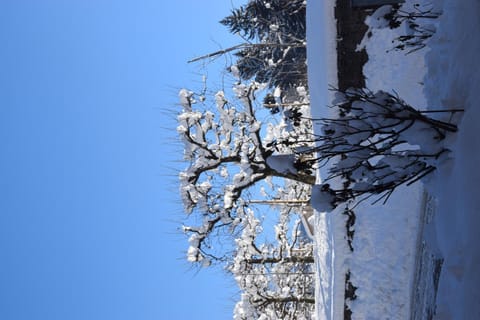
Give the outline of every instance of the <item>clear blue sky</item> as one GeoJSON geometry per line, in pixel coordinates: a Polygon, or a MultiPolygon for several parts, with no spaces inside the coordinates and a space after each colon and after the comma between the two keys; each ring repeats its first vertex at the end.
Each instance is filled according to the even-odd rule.
{"type": "MultiPolygon", "coordinates": [[[[0,6],[0,320],[139,319],[229,319],[232,315],[234,283],[219,270],[195,272],[183,258],[188,243],[177,231],[182,215],[177,189],[176,169],[182,169],[180,146],[174,142],[174,115],[164,111],[174,109],[178,89],[191,83],[196,77],[186,62],[190,58],[236,42],[218,22],[233,7],[230,0],[201,1],[193,0],[1,0],[0,6]]],[[[245,2],[236,0],[235,5],[245,2]]]]}

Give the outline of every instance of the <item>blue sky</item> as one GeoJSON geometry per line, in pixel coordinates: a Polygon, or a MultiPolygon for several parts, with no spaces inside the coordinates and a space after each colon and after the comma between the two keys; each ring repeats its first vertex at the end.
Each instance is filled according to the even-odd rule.
{"type": "Polygon", "coordinates": [[[57,319],[231,319],[235,284],[218,269],[196,272],[183,258],[188,243],[176,230],[183,216],[177,190],[176,171],[182,168],[180,146],[175,142],[174,117],[178,89],[196,80],[196,67],[186,65],[187,59],[231,45],[236,41],[218,21],[233,7],[230,0],[201,1],[115,0],[1,0],[0,5],[0,132],[0,320],[57,319]]]}

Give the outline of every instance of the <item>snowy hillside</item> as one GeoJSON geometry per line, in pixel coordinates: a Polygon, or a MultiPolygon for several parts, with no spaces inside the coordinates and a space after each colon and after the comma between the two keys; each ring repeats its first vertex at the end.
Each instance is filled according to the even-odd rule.
{"type": "MultiPolygon", "coordinates": [[[[436,32],[427,43],[427,47],[407,55],[402,51],[392,51],[392,39],[401,35],[402,29],[379,28],[378,22],[370,18],[371,36],[362,43],[368,52],[369,60],[363,68],[369,90],[386,90],[394,92],[417,109],[466,109],[457,138],[446,142],[451,151],[451,160],[444,163],[426,182],[425,188],[433,197],[436,210],[432,222],[422,227],[425,208],[424,186],[419,183],[397,190],[386,205],[371,206],[368,201],[355,208],[356,218],[351,252],[347,244],[345,227],[346,217],[339,212],[316,213],[316,254],[318,279],[316,295],[318,319],[343,319],[346,306],[352,313],[352,319],[409,319],[414,314],[421,318],[425,315],[418,312],[418,304],[413,303],[413,293],[428,295],[433,292],[417,292],[426,289],[418,287],[418,266],[422,247],[444,258],[437,298],[437,319],[480,319],[478,286],[480,277],[474,272],[480,261],[476,244],[479,236],[475,229],[480,224],[476,213],[480,208],[476,188],[480,180],[480,176],[474,167],[479,161],[478,142],[473,138],[475,120],[480,116],[474,108],[474,92],[478,91],[479,83],[475,56],[480,44],[478,35],[466,30],[478,30],[479,22],[480,4],[472,0],[453,5],[434,0],[432,10],[443,13],[440,18],[428,21],[427,28],[436,28],[436,32]],[[347,271],[352,285],[356,287],[355,298],[345,304],[345,278],[347,271]]],[[[336,85],[336,29],[334,17],[334,1],[310,0],[308,4],[307,17],[308,60],[312,114],[318,117],[325,113],[332,100],[332,93],[326,89],[336,85]]],[[[450,117],[450,113],[438,113],[442,120],[459,122],[459,116],[450,117]]],[[[414,9],[413,2],[407,1],[403,7],[406,11],[414,9]]],[[[431,6],[425,1],[415,1],[422,6],[431,6]]]]}

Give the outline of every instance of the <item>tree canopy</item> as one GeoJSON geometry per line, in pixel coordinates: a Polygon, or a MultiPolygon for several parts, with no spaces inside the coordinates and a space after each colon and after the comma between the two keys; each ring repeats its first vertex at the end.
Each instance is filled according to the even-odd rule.
{"type": "Polygon", "coordinates": [[[286,92],[294,92],[296,87],[300,85],[306,86],[306,2],[302,0],[273,0],[269,1],[253,0],[245,5],[233,10],[230,15],[223,19],[221,23],[229,28],[231,32],[240,36],[249,44],[243,47],[234,54],[238,57],[235,64],[241,78],[245,80],[253,79],[260,83],[266,83],[271,88],[277,87],[286,92]]]}
{"type": "Polygon", "coordinates": [[[242,220],[242,208],[247,205],[242,195],[248,188],[269,177],[277,177],[289,179],[300,183],[313,184],[316,179],[307,172],[302,171],[302,159],[296,157],[294,152],[285,144],[280,147],[276,142],[279,138],[286,139],[295,137],[298,130],[287,130],[287,126],[263,125],[257,118],[257,111],[254,104],[256,100],[255,95],[260,86],[255,82],[248,85],[242,84],[235,84],[233,101],[228,99],[223,91],[218,91],[214,97],[214,106],[208,109],[206,101],[201,102],[192,91],[184,90],[180,91],[180,98],[183,109],[178,118],[179,125],[177,129],[184,143],[184,158],[189,161],[189,166],[180,173],[180,189],[185,211],[190,214],[197,209],[204,218],[200,227],[185,227],[185,231],[192,234],[190,240],[189,261],[201,261],[206,258],[204,242],[209,235],[218,228],[235,228],[242,220]]]}

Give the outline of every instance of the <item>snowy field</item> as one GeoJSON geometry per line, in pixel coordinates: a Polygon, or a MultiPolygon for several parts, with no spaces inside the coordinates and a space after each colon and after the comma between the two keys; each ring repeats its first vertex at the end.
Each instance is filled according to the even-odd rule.
{"type": "MultiPolygon", "coordinates": [[[[465,109],[463,119],[453,118],[459,125],[459,132],[447,145],[451,149],[450,158],[423,185],[417,184],[397,191],[387,204],[372,206],[364,203],[356,209],[357,220],[355,225],[354,252],[349,252],[345,239],[345,217],[337,212],[316,214],[316,245],[318,281],[317,280],[317,319],[343,319],[345,282],[345,271],[350,270],[352,284],[358,287],[355,300],[348,302],[353,319],[408,319],[415,312],[413,298],[415,273],[422,243],[444,259],[437,297],[437,313],[434,319],[480,319],[479,275],[476,270],[480,264],[478,244],[480,236],[476,229],[480,224],[478,213],[480,206],[477,188],[480,182],[480,172],[475,168],[480,161],[479,142],[474,136],[475,122],[480,116],[475,105],[475,94],[480,86],[476,55],[480,50],[480,38],[475,30],[480,30],[480,2],[473,0],[452,3],[435,0],[433,6],[444,13],[429,26],[437,29],[426,48],[407,55],[403,52],[391,51],[391,38],[397,35],[389,29],[372,28],[372,37],[364,42],[370,61],[363,67],[368,89],[393,91],[417,109],[465,109]],[[424,188],[434,197],[435,214],[430,225],[422,226],[424,206],[424,188]]],[[[336,84],[335,23],[333,16],[334,1],[310,0],[307,6],[309,76],[313,117],[322,115],[332,98],[327,86],[336,84]]],[[[405,7],[411,6],[413,2],[407,1],[405,7]]],[[[414,3],[427,4],[426,0],[414,3]]],[[[373,27],[376,21],[369,21],[373,27]]]]}

